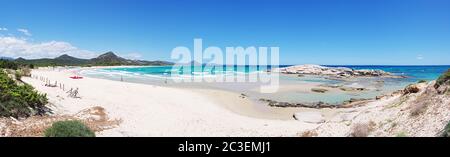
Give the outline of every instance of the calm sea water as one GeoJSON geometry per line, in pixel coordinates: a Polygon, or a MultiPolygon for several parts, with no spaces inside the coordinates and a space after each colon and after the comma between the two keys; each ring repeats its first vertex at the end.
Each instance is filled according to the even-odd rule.
{"type": "MultiPolygon", "coordinates": [[[[109,68],[101,69],[99,70],[114,72],[123,72],[127,73],[128,72],[146,75],[151,74],[149,75],[163,76],[167,75],[169,76],[174,73],[181,75],[191,75],[195,76],[206,75],[212,75],[235,74],[245,74],[257,72],[267,71],[267,69],[271,69],[271,67],[253,66],[221,66],[217,67],[201,66],[195,66],[179,68],[175,68],[171,66],[151,66],[149,67],[133,67],[113,68],[109,68]],[[190,68],[188,69],[182,69],[184,68],[190,68]]],[[[283,65],[282,67],[286,67],[289,65],[283,65]]]]}
{"type": "Polygon", "coordinates": [[[362,66],[342,65],[329,65],[327,66],[334,67],[346,67],[354,69],[376,69],[381,70],[392,73],[396,75],[402,75],[407,76],[410,78],[405,81],[411,81],[413,82],[421,80],[433,80],[437,78],[444,72],[450,69],[450,65],[428,66],[389,66],[385,65],[371,66],[365,65],[367,66],[362,66]]]}
{"type": "MultiPolygon", "coordinates": [[[[92,71],[91,74],[100,73],[98,74],[110,73],[138,75],[170,76],[172,72],[182,75],[204,75],[202,76],[209,75],[236,74],[243,74],[259,72],[266,71],[272,67],[247,66],[221,67],[205,67],[201,68],[201,66],[193,67],[189,70],[179,69],[175,69],[171,66],[155,66],[153,67],[135,67],[117,68],[113,68],[97,69],[96,71],[92,71]],[[187,72],[189,73],[183,73],[183,71],[187,72]]],[[[409,77],[404,81],[408,81],[412,82],[420,80],[433,80],[437,78],[444,72],[448,69],[450,69],[450,65],[446,66],[380,66],[364,66],[342,65],[325,65],[331,67],[346,67],[354,69],[374,69],[381,70],[392,73],[396,75],[403,75],[409,77]]],[[[278,67],[287,67],[291,65],[282,65],[278,67]]]]}
{"type": "MultiPolygon", "coordinates": [[[[261,98],[266,98],[280,101],[297,102],[316,102],[320,101],[330,103],[339,103],[352,98],[373,98],[378,95],[389,93],[396,90],[403,89],[406,85],[417,82],[420,80],[425,80],[429,81],[438,78],[444,72],[450,68],[450,66],[363,66],[341,65],[326,65],[330,67],[346,67],[354,69],[374,69],[381,70],[398,75],[409,76],[406,78],[397,79],[389,78],[381,78],[358,79],[350,81],[342,81],[325,79],[320,77],[308,77],[280,76],[280,88],[290,90],[281,90],[277,93],[265,94],[254,92],[257,86],[253,85],[249,83],[233,84],[216,83],[216,84],[197,84],[193,87],[203,86],[218,88],[243,93],[252,96],[256,99],[261,98]],[[303,82],[311,82],[332,85],[337,85],[353,87],[364,87],[371,90],[355,93],[342,92],[336,93],[323,93],[325,94],[300,92],[298,88],[291,88],[303,82]],[[382,85],[377,83],[382,80],[382,85]]],[[[187,73],[183,73],[183,69],[175,69],[171,66],[156,66],[152,67],[138,67],[116,68],[109,68],[80,71],[82,75],[99,78],[114,80],[123,80],[130,82],[152,84],[158,84],[166,86],[185,86],[180,84],[165,84],[164,81],[171,77],[181,77],[202,76],[204,77],[222,75],[227,75],[252,74],[266,71],[272,67],[245,66],[225,67],[214,68],[208,67],[192,67],[187,73]],[[171,73],[177,73],[177,76],[172,76],[171,73]]],[[[283,65],[282,67],[286,67],[290,65],[283,65]]]]}

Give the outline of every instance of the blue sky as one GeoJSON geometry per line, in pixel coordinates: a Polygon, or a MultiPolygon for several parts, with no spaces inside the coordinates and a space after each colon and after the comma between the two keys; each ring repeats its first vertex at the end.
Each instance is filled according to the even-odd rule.
{"type": "Polygon", "coordinates": [[[171,50],[177,46],[185,46],[192,47],[194,38],[202,38],[204,46],[217,46],[224,49],[228,46],[280,46],[280,63],[285,64],[374,64],[393,65],[450,64],[450,1],[446,0],[300,0],[296,1],[270,0],[251,1],[239,0],[107,0],[1,0],[0,19],[0,54],[7,56],[25,55],[32,57],[49,57],[59,54],[61,49],[87,56],[112,50],[127,57],[154,60],[158,59],[169,60],[171,50]],[[1,49],[2,43],[13,48],[1,49]],[[36,52],[29,47],[50,52],[36,52]],[[20,46],[10,46],[16,43],[20,46]]]}

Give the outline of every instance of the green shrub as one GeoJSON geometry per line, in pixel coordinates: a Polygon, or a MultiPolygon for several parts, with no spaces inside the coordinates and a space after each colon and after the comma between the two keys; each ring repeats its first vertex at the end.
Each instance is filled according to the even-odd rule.
{"type": "Polygon", "coordinates": [[[444,128],[442,132],[441,137],[450,137],[450,121],[444,128]]]}
{"type": "Polygon", "coordinates": [[[34,65],[32,64],[26,64],[19,61],[15,61],[11,60],[0,59],[0,68],[6,69],[10,69],[15,70],[22,68],[27,68],[34,69],[34,65]]]}
{"type": "Polygon", "coordinates": [[[16,80],[21,80],[21,79],[23,75],[20,71],[17,71],[14,73],[15,77],[16,80]]]}
{"type": "Polygon", "coordinates": [[[80,121],[60,121],[52,124],[52,127],[48,128],[45,132],[45,137],[95,137],[95,133],[92,131],[80,121]]]}
{"type": "Polygon", "coordinates": [[[449,70],[440,76],[436,81],[435,87],[436,89],[440,87],[441,85],[450,84],[450,68],[449,70]]]}
{"type": "Polygon", "coordinates": [[[18,64],[12,61],[0,59],[0,68],[10,69],[17,70],[18,68],[18,64]]]}
{"type": "Polygon", "coordinates": [[[22,85],[18,85],[13,79],[9,78],[7,74],[0,68],[0,116],[9,117],[16,117],[14,118],[22,117],[26,117],[37,114],[43,114],[46,108],[45,105],[47,104],[48,100],[45,94],[40,94],[31,86],[26,84],[22,85]]]}
{"type": "Polygon", "coordinates": [[[425,83],[429,81],[423,80],[419,80],[418,83],[425,83]]]}
{"type": "Polygon", "coordinates": [[[27,68],[34,69],[34,65],[32,64],[28,64],[27,66],[29,67],[27,68]]]}

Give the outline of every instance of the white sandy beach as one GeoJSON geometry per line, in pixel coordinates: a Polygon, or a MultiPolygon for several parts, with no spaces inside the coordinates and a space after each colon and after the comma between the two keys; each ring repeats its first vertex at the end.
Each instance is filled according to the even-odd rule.
{"type": "MultiPolygon", "coordinates": [[[[361,125],[372,128],[363,136],[396,136],[400,135],[417,136],[434,136],[438,134],[450,117],[449,107],[450,101],[448,95],[438,95],[433,86],[433,82],[415,84],[420,92],[407,94],[401,91],[386,95],[377,100],[371,100],[350,108],[325,108],[319,109],[295,107],[291,108],[282,108],[257,105],[253,100],[238,93],[222,90],[201,88],[169,87],[116,81],[86,77],[82,79],[70,79],[78,70],[65,70],[40,69],[32,71],[33,77],[25,77],[21,79],[32,86],[42,93],[46,93],[49,100],[49,104],[55,115],[75,115],[81,111],[99,106],[105,109],[110,119],[120,119],[121,123],[112,129],[96,132],[97,136],[134,136],[171,136],[192,137],[217,136],[232,137],[263,136],[267,137],[302,136],[354,136],[355,127],[361,125]],[[65,91],[59,87],[45,87],[45,82],[35,78],[42,77],[64,84],[65,91]],[[72,98],[65,92],[71,88],[78,88],[80,98],[72,98]],[[421,103],[424,111],[419,116],[411,115],[421,103]],[[300,120],[294,120],[293,115],[300,116],[300,120]]],[[[310,89],[308,84],[296,86],[299,90],[310,89]]]]}
{"type": "MultiPolygon", "coordinates": [[[[121,119],[122,123],[116,128],[97,133],[97,136],[210,136],[296,136],[302,132],[316,127],[317,124],[305,123],[291,119],[289,120],[278,120],[255,116],[247,116],[231,111],[237,111],[241,108],[236,106],[236,104],[249,105],[250,101],[246,99],[239,98],[239,94],[219,91],[213,91],[199,92],[189,91],[191,90],[123,82],[99,79],[86,77],[78,80],[68,78],[74,75],[72,71],[68,70],[57,71],[41,69],[32,71],[32,75],[45,77],[54,82],[63,83],[65,87],[65,91],[57,87],[50,87],[44,86],[45,82],[32,78],[23,78],[23,80],[36,88],[39,92],[47,94],[53,110],[57,114],[74,114],[84,109],[96,106],[100,106],[106,109],[109,117],[116,119],[121,119]],[[79,88],[79,96],[82,98],[70,98],[66,92],[69,88],[79,88]]],[[[242,112],[251,113],[249,106],[242,106],[242,112]]]]}

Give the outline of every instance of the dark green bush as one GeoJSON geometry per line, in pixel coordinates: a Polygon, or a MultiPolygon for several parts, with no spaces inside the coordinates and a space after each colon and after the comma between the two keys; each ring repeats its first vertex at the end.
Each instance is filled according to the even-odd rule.
{"type": "Polygon", "coordinates": [[[45,94],[40,94],[31,86],[26,84],[24,85],[19,85],[4,72],[3,69],[0,69],[0,116],[9,117],[16,117],[14,118],[22,117],[26,117],[37,114],[43,114],[45,111],[45,106],[48,102],[47,98],[45,94]]]}
{"type": "Polygon", "coordinates": [[[34,69],[34,65],[33,64],[29,64],[27,65],[30,69],[34,69]]]}
{"type": "Polygon", "coordinates": [[[440,76],[436,81],[435,88],[439,88],[441,85],[450,84],[450,68],[449,70],[440,76]]]}
{"type": "Polygon", "coordinates": [[[95,133],[92,131],[80,121],[60,121],[52,124],[52,127],[48,128],[45,132],[45,137],[95,137],[95,133]]]}
{"type": "Polygon", "coordinates": [[[12,61],[0,59],[0,68],[10,69],[17,70],[19,65],[16,63],[12,61]]]}
{"type": "Polygon", "coordinates": [[[423,80],[419,80],[418,83],[425,83],[429,81],[423,80]]]}
{"type": "Polygon", "coordinates": [[[19,61],[0,59],[0,68],[7,69],[17,70],[23,68],[27,68],[34,69],[34,65],[32,64],[24,63],[20,61],[19,61]]]}

